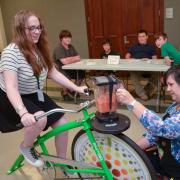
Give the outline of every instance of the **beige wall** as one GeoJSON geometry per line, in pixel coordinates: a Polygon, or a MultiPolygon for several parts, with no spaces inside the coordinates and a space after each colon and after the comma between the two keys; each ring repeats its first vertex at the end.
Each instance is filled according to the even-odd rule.
{"type": "Polygon", "coordinates": [[[12,18],[16,12],[22,9],[30,9],[36,11],[41,17],[45,23],[46,28],[47,27],[48,31],[48,35],[51,48],[53,50],[56,45],[57,45],[58,41],[58,36],[61,29],[69,29],[71,32],[73,37],[72,42],[76,49],[80,54],[82,58],[87,58],[88,56],[88,48],[87,41],[86,24],[85,17],[84,0],[0,0],[4,22],[7,39],[8,43],[11,39],[11,24],[12,18]]]}
{"type": "Polygon", "coordinates": [[[164,22],[165,24],[164,29],[165,27],[165,31],[168,35],[170,43],[171,41],[175,47],[180,49],[180,0],[165,0],[165,8],[173,8],[174,15],[173,19],[167,19],[165,18],[164,22]]]}
{"type": "Polygon", "coordinates": [[[3,17],[2,19],[1,5],[0,8],[0,53],[7,44],[5,32],[4,28],[3,17]]]}
{"type": "MultiPolygon", "coordinates": [[[[58,41],[58,35],[60,30],[65,28],[69,29],[72,33],[73,37],[73,44],[77,50],[80,54],[82,58],[88,58],[88,46],[87,39],[86,22],[84,4],[84,0],[0,0],[4,22],[7,41],[10,42],[11,38],[11,21],[13,16],[18,10],[23,9],[30,9],[34,10],[39,13],[42,18],[43,19],[48,30],[49,40],[52,51],[56,45],[58,41]]],[[[164,28],[165,26],[165,32],[168,33],[169,39],[177,48],[180,46],[180,19],[179,21],[180,13],[180,0],[164,0],[165,3],[165,7],[174,7],[174,19],[165,19],[165,23],[164,28]]]]}

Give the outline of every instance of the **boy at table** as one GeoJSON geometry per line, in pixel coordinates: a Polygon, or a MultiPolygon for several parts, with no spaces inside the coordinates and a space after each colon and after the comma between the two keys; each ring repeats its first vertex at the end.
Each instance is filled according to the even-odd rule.
{"type": "Polygon", "coordinates": [[[167,65],[172,66],[170,65],[175,65],[180,64],[180,53],[168,40],[167,34],[165,33],[161,33],[157,34],[155,38],[156,38],[156,39],[155,43],[157,47],[161,49],[161,56],[164,57],[165,63],[167,65]]]}
{"type": "MultiPolygon", "coordinates": [[[[120,53],[117,51],[113,49],[112,48],[112,44],[111,40],[107,38],[108,39],[104,39],[102,43],[102,46],[103,50],[100,54],[100,58],[103,59],[108,59],[108,56],[111,55],[116,55],[121,57],[120,53]]],[[[99,75],[105,75],[112,74],[115,72],[113,71],[99,71],[95,73],[99,75]]]]}
{"type": "Polygon", "coordinates": [[[100,55],[100,58],[103,59],[108,59],[108,56],[111,55],[119,55],[121,57],[120,53],[112,49],[112,44],[110,40],[111,39],[105,39],[102,44],[103,50],[100,55]]]}
{"type": "MultiPolygon", "coordinates": [[[[148,43],[148,35],[147,31],[143,30],[139,30],[137,34],[138,36],[138,43],[131,46],[125,56],[125,59],[157,59],[155,48],[154,46],[148,43]]],[[[156,78],[152,75],[150,73],[146,73],[142,72],[132,71],[130,74],[131,81],[134,87],[136,93],[141,99],[145,101],[148,100],[148,96],[143,85],[140,82],[143,76],[148,76],[148,82],[146,87],[149,89],[149,97],[151,97],[155,94],[157,90],[156,83],[156,78]]]]}
{"type": "MultiPolygon", "coordinates": [[[[81,84],[81,83],[85,76],[85,71],[78,70],[78,81],[77,78],[77,71],[73,70],[63,70],[62,67],[64,65],[74,63],[80,61],[80,56],[72,44],[71,45],[72,36],[71,32],[68,30],[62,30],[59,35],[59,42],[57,46],[54,50],[53,57],[57,66],[58,70],[66,76],[67,78],[72,80],[76,85],[81,84]]],[[[75,92],[66,88],[63,87],[61,94],[64,100],[70,101],[73,100],[75,92]]],[[[79,95],[80,94],[76,95],[79,96],[79,95]]]]}

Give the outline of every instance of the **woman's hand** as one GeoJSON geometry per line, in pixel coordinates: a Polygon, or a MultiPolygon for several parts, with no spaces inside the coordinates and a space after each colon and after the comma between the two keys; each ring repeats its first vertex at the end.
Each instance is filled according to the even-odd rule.
{"type": "Polygon", "coordinates": [[[119,88],[117,91],[116,96],[117,94],[117,100],[119,103],[127,105],[133,102],[134,99],[132,95],[124,88],[119,88]]]}
{"type": "Polygon", "coordinates": [[[77,92],[85,94],[85,91],[84,90],[89,88],[86,86],[78,86],[76,90],[77,92]]]}
{"type": "Polygon", "coordinates": [[[25,126],[23,127],[28,127],[34,125],[36,123],[36,119],[35,121],[34,115],[27,112],[25,114],[21,116],[21,123],[25,126]]]}

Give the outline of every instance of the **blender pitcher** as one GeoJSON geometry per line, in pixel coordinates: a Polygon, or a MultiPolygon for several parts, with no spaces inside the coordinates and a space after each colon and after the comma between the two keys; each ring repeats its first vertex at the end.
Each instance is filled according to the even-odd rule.
{"type": "Polygon", "coordinates": [[[91,122],[92,129],[93,129],[98,132],[108,134],[118,134],[121,132],[125,131],[129,127],[130,123],[130,121],[128,117],[122,114],[118,113],[116,113],[117,106],[116,95],[116,91],[120,85],[121,81],[116,78],[115,76],[109,75],[110,76],[105,76],[93,77],[94,92],[96,105],[97,111],[94,118],[91,122]]]}
{"type": "Polygon", "coordinates": [[[116,113],[117,104],[116,97],[116,91],[118,87],[119,86],[117,86],[120,81],[116,78],[115,77],[110,75],[111,76],[106,76],[94,77],[93,79],[94,87],[94,91],[96,106],[98,111],[97,112],[98,119],[101,121],[112,121],[112,117],[114,120],[116,113]]]}

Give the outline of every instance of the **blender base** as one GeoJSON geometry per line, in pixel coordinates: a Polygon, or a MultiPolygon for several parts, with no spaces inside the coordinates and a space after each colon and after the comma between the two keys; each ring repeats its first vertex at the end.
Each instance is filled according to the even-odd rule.
{"type": "Polygon", "coordinates": [[[103,122],[101,119],[101,121],[97,118],[95,117],[91,122],[92,129],[98,132],[106,134],[118,134],[128,129],[130,125],[130,119],[126,116],[122,114],[117,113],[118,118],[119,119],[114,121],[108,122],[103,122]]]}

